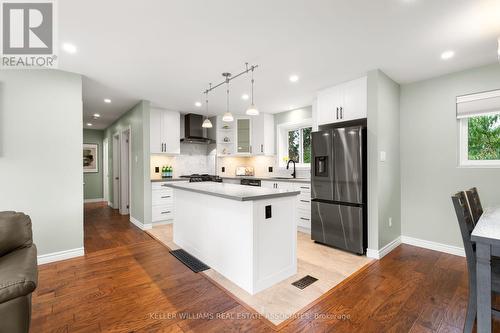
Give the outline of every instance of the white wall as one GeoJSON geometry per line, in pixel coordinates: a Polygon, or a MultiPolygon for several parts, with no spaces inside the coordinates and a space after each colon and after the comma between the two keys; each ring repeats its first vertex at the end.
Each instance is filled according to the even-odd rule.
{"type": "Polygon", "coordinates": [[[82,152],[83,137],[82,130],[82,89],[81,76],[55,70],[0,70],[0,211],[7,210],[22,211],[32,218],[34,239],[40,255],[79,248],[83,248],[83,185],[82,152]]]}
{"type": "Polygon", "coordinates": [[[457,168],[458,129],[456,117],[456,96],[489,90],[500,89],[500,64],[494,64],[402,86],[401,91],[401,163],[402,195],[402,235],[459,247],[463,246],[457,221],[451,200],[451,194],[474,186],[478,187],[483,206],[496,205],[500,204],[500,169],[474,168],[457,168]]]}

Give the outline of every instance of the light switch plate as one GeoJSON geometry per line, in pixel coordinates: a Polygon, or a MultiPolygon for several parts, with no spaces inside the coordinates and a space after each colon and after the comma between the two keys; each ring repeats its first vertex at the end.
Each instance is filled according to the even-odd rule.
{"type": "Polygon", "coordinates": [[[380,160],[381,162],[385,162],[386,160],[386,152],[384,151],[380,151],[380,160]]]}

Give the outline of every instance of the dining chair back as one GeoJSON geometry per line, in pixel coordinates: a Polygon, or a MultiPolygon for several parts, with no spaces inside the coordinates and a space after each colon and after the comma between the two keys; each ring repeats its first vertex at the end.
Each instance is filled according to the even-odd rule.
{"type": "Polygon", "coordinates": [[[452,196],[452,200],[460,229],[463,241],[466,257],[468,271],[469,289],[469,295],[467,311],[465,323],[464,332],[472,332],[476,315],[477,307],[476,268],[476,264],[475,247],[471,240],[471,233],[475,226],[469,207],[469,206],[465,192],[461,191],[452,196]]]}
{"type": "Polygon", "coordinates": [[[474,224],[476,224],[483,213],[483,209],[482,206],[476,186],[466,191],[466,194],[474,224]]]}

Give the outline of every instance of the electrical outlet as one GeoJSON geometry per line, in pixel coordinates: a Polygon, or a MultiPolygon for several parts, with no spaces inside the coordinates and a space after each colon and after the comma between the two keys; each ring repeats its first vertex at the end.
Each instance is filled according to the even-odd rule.
{"type": "Polygon", "coordinates": [[[159,168],[157,165],[155,168],[155,173],[159,173],[159,168]]]}
{"type": "Polygon", "coordinates": [[[273,167],[271,166],[268,167],[268,172],[272,173],[273,171],[273,167]]]}
{"type": "Polygon", "coordinates": [[[389,217],[388,221],[389,225],[389,227],[392,227],[392,217],[389,217]]]}
{"type": "Polygon", "coordinates": [[[222,167],[221,170],[222,173],[225,173],[225,167],[222,167]]]}

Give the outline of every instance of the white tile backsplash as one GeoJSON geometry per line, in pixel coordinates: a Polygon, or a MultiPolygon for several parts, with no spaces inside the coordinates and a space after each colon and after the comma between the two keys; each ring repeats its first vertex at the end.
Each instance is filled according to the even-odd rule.
{"type": "MultiPolygon", "coordinates": [[[[255,177],[286,177],[291,175],[293,169],[287,170],[284,168],[279,168],[275,156],[256,156],[252,157],[217,157],[217,174],[220,176],[224,176],[231,177],[235,176],[235,172],[236,168],[241,166],[254,167],[255,177]],[[269,166],[273,168],[273,172],[268,171],[269,166]],[[222,172],[222,167],[225,167],[225,173],[222,172]]],[[[296,170],[297,174],[297,177],[306,178],[310,178],[310,169],[305,169],[301,168],[296,170]]]]}
{"type": "Polygon", "coordinates": [[[173,177],[178,177],[182,175],[187,175],[195,173],[204,174],[202,173],[215,174],[216,146],[212,144],[208,145],[204,144],[195,144],[181,143],[180,155],[174,155],[170,156],[159,154],[155,155],[151,155],[150,164],[152,178],[160,178],[162,174],[158,173],[155,173],[155,167],[159,167],[161,172],[161,168],[166,165],[173,167],[173,177]]]}

